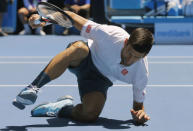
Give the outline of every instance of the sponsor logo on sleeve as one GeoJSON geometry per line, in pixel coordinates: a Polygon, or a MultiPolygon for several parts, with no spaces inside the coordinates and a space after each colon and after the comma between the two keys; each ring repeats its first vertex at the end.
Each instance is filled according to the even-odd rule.
{"type": "Polygon", "coordinates": [[[121,72],[123,76],[124,75],[128,74],[128,70],[127,69],[123,69],[121,72]]]}
{"type": "Polygon", "coordinates": [[[90,33],[91,29],[91,25],[88,25],[86,31],[86,33],[90,33]]]}
{"type": "Polygon", "coordinates": [[[128,38],[126,38],[124,42],[125,46],[128,42],[128,38]]]}

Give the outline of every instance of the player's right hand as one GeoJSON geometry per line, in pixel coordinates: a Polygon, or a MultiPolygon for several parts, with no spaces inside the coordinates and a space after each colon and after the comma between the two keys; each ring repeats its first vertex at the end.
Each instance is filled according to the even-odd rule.
{"type": "Polygon", "coordinates": [[[46,22],[42,22],[39,24],[35,24],[35,20],[36,20],[40,19],[40,15],[36,14],[33,14],[29,19],[29,23],[32,28],[34,29],[35,28],[42,27],[46,25],[46,22]]]}
{"type": "Polygon", "coordinates": [[[131,109],[131,113],[134,121],[138,124],[143,124],[149,120],[150,120],[150,118],[146,113],[144,110],[140,110],[136,111],[133,109],[131,109]]]}

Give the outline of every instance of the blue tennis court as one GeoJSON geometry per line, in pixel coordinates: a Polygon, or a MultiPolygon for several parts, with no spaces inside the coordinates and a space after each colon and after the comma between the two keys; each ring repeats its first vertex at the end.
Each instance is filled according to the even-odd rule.
{"type": "Polygon", "coordinates": [[[75,104],[79,104],[80,100],[75,76],[67,70],[61,77],[42,88],[37,101],[35,105],[29,106],[24,110],[19,110],[12,105],[12,101],[21,89],[22,89],[31,82],[56,54],[65,49],[69,42],[77,40],[84,40],[84,38],[77,36],[51,36],[9,36],[0,38],[0,120],[0,130],[5,131],[36,131],[43,130],[47,131],[51,130],[58,131],[62,130],[73,131],[78,131],[82,130],[86,131],[95,130],[101,131],[115,129],[113,130],[152,131],[183,131],[189,131],[193,130],[192,124],[193,112],[193,64],[193,45],[155,45],[148,57],[149,63],[149,70],[150,74],[147,92],[147,97],[145,103],[145,109],[152,119],[144,125],[137,126],[133,123],[130,111],[132,107],[132,90],[131,85],[127,85],[119,81],[115,82],[113,87],[109,89],[106,103],[104,109],[96,123],[88,124],[81,123],[67,119],[61,119],[49,117],[43,117],[37,118],[31,117],[30,112],[33,107],[41,103],[51,101],[49,102],[56,101],[57,98],[68,94],[73,96],[75,100],[75,104]]]}

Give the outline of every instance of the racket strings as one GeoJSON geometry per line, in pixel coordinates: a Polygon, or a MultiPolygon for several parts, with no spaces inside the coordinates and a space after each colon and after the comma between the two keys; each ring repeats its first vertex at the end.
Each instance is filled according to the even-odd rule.
{"type": "Polygon", "coordinates": [[[64,26],[68,24],[69,23],[67,19],[66,21],[64,17],[60,12],[58,15],[57,13],[54,17],[56,18],[59,25],[63,25],[64,26]]]}
{"type": "Polygon", "coordinates": [[[53,8],[46,6],[42,5],[38,7],[39,11],[43,17],[44,15],[44,17],[49,19],[53,21],[55,21],[53,22],[59,25],[67,27],[71,27],[71,21],[67,20],[69,19],[65,17],[67,16],[65,16],[60,12],[56,10],[53,8]]]}

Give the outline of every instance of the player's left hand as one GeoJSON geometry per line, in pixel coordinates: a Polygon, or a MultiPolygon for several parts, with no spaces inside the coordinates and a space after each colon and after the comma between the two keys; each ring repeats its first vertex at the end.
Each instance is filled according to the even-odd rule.
{"type": "Polygon", "coordinates": [[[131,109],[131,113],[134,120],[136,122],[139,124],[143,124],[149,120],[150,120],[150,118],[146,113],[144,110],[140,110],[136,111],[133,109],[131,109]]]}

